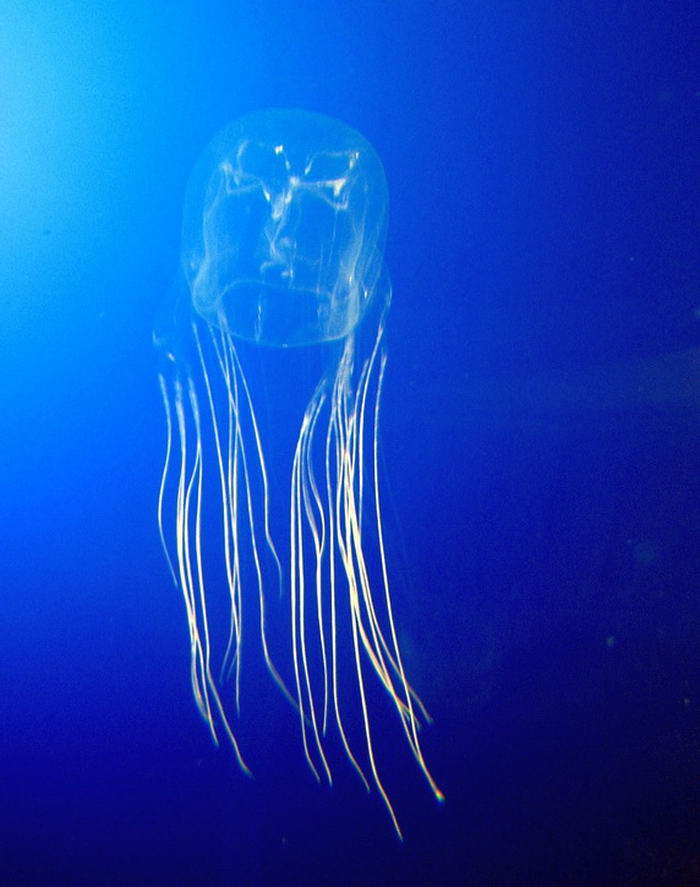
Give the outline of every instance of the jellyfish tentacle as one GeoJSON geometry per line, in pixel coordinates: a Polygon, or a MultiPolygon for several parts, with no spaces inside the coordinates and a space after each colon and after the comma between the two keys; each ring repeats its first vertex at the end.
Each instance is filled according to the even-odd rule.
{"type": "MultiPolygon", "coordinates": [[[[409,685],[403,665],[394,618],[390,590],[384,537],[379,484],[379,425],[380,405],[387,360],[385,353],[381,358],[374,407],[374,417],[372,433],[372,467],[376,524],[386,608],[392,641],[395,660],[404,690],[404,697],[408,710],[408,722],[411,732],[409,742],[417,761],[435,796],[440,801],[444,801],[444,795],[435,782],[424,759],[418,736],[418,722],[413,710],[411,699],[415,698],[427,718],[427,713],[418,697],[409,685]]],[[[404,719],[404,729],[406,724],[404,719]]]]}
{"type": "Polygon", "coordinates": [[[178,584],[172,560],[165,536],[163,514],[164,500],[171,464],[173,433],[170,403],[166,381],[163,373],[158,373],[159,386],[166,418],[166,450],[157,499],[157,517],[159,533],[161,544],[174,586],[178,584]]]}
{"type": "Polygon", "coordinates": [[[295,448],[292,468],[290,506],[290,603],[292,658],[304,754],[308,764],[317,781],[320,781],[320,776],[311,756],[306,729],[306,710],[302,685],[302,669],[305,675],[307,693],[310,699],[310,716],[318,747],[319,743],[312,696],[308,680],[308,668],[306,661],[303,620],[304,616],[304,608],[303,550],[299,492],[298,488],[299,456],[304,429],[304,421],[295,448]]]}
{"type": "Polygon", "coordinates": [[[230,333],[226,330],[225,335],[229,348],[229,352],[232,356],[239,374],[248,406],[255,443],[263,490],[263,524],[265,539],[276,566],[281,594],[283,583],[283,569],[270,531],[269,504],[269,483],[259,428],[248,383],[230,333]]]}
{"type": "MultiPolygon", "coordinates": [[[[232,573],[229,580],[230,614],[229,635],[222,664],[222,677],[229,680],[233,676],[237,709],[240,713],[240,688],[242,656],[243,600],[241,574],[241,548],[239,518],[239,465],[245,465],[244,441],[241,426],[239,390],[235,368],[229,354],[225,336],[221,331],[218,342],[214,331],[209,328],[209,339],[220,369],[226,393],[227,449],[226,467],[222,490],[222,496],[226,503],[233,551],[232,573]]],[[[206,374],[206,363],[202,368],[206,374]]]]}
{"type": "MultiPolygon", "coordinates": [[[[238,388],[234,378],[231,385],[232,365],[222,335],[221,350],[225,358],[221,365],[227,397],[227,446],[226,487],[233,546],[233,586],[231,590],[232,607],[228,641],[222,665],[222,674],[229,679],[235,667],[235,685],[238,699],[240,692],[240,662],[238,641],[241,629],[240,617],[242,606],[241,559],[238,518],[239,476],[240,450],[242,442],[239,414],[238,388]]],[[[212,343],[216,351],[217,345],[216,341],[212,335],[212,343]]]]}
{"type": "MultiPolygon", "coordinates": [[[[390,645],[379,620],[365,559],[362,534],[364,441],[368,393],[384,328],[381,323],[372,353],[361,369],[357,385],[353,394],[351,356],[347,354],[340,364],[334,392],[338,406],[340,467],[337,482],[344,495],[337,497],[338,548],[348,584],[354,645],[356,650],[356,669],[363,707],[363,718],[366,713],[362,672],[359,650],[364,649],[375,673],[395,705],[410,747],[436,798],[445,799],[425,764],[417,732],[419,726],[412,700],[419,699],[407,681],[398,643],[390,594],[381,516],[378,479],[378,416],[387,357],[382,353],[377,374],[371,432],[374,506],[384,594],[385,610],[391,641],[390,645]],[[398,677],[399,685],[394,684],[392,672],[398,677]]],[[[374,779],[386,804],[390,805],[376,768],[368,719],[365,724],[367,750],[374,779]]]]}
{"type": "MultiPolygon", "coordinates": [[[[241,412],[239,388],[245,391],[251,425],[255,430],[254,436],[263,485],[263,497],[264,531],[280,575],[281,567],[269,529],[269,500],[267,476],[257,423],[247,382],[232,340],[224,330],[220,330],[221,340],[219,343],[211,329],[211,342],[222,376],[228,404],[228,444],[226,480],[222,487],[222,497],[228,508],[233,547],[233,575],[229,583],[231,602],[231,623],[222,669],[224,676],[235,668],[236,707],[240,709],[240,690],[242,626],[242,590],[240,572],[240,550],[238,489],[240,464],[243,483],[251,546],[257,581],[261,641],[265,663],[275,682],[292,705],[297,705],[270,656],[266,627],[266,608],[261,561],[257,541],[255,511],[241,412]]],[[[208,377],[203,353],[199,344],[203,375],[208,377]]],[[[216,412],[212,398],[211,411],[213,421],[216,426],[216,412]]]]}
{"type": "Polygon", "coordinates": [[[219,714],[222,726],[230,741],[239,766],[246,774],[250,774],[227,718],[210,668],[211,646],[209,636],[202,562],[201,536],[202,484],[202,461],[201,428],[196,393],[192,380],[189,375],[186,381],[188,393],[187,400],[194,425],[195,454],[192,466],[188,470],[188,437],[185,400],[182,382],[177,377],[174,384],[174,403],[180,448],[180,469],[178,473],[176,496],[176,551],[180,586],[185,604],[190,638],[191,678],[196,704],[210,731],[215,744],[219,742],[212,709],[212,701],[219,714]],[[192,496],[195,489],[194,518],[191,514],[192,496]],[[195,565],[193,569],[193,545],[195,565]]]}
{"type": "MultiPolygon", "coordinates": [[[[240,660],[239,653],[241,648],[242,632],[240,586],[237,580],[238,546],[235,504],[231,502],[231,490],[229,474],[222,455],[221,434],[213,397],[211,381],[208,373],[196,321],[192,325],[194,341],[198,355],[208,403],[217,461],[221,499],[225,570],[230,600],[230,624],[229,639],[224,657],[224,667],[232,644],[235,644],[236,662],[240,660]],[[231,551],[233,547],[233,561],[231,551]]],[[[236,707],[239,712],[239,682],[237,678],[236,685],[236,707]]]]}
{"type": "MultiPolygon", "coordinates": [[[[350,375],[342,379],[340,390],[343,404],[344,430],[343,512],[345,535],[343,560],[348,574],[352,579],[352,586],[356,594],[352,600],[357,603],[358,630],[362,644],[377,674],[385,688],[397,705],[401,707],[402,701],[396,692],[381,649],[388,649],[383,637],[373,602],[371,585],[362,545],[361,516],[359,505],[362,468],[358,471],[358,434],[364,425],[364,419],[359,412],[365,403],[365,395],[359,390],[353,395],[350,375]],[[366,614],[371,640],[362,617],[363,607],[366,614]]],[[[361,373],[361,384],[366,387],[370,378],[371,362],[367,361],[361,373]]],[[[346,366],[351,373],[351,365],[347,362],[346,366]]]]}
{"type": "Polygon", "coordinates": [[[188,470],[187,430],[184,399],[180,379],[175,380],[175,406],[180,444],[180,469],[178,477],[176,508],[176,548],[181,590],[185,601],[190,639],[191,661],[191,680],[196,703],[201,715],[208,725],[214,741],[218,746],[218,740],[206,692],[206,683],[203,688],[200,677],[202,658],[201,639],[199,631],[196,601],[192,580],[189,529],[190,520],[189,511],[190,495],[196,472],[196,461],[192,470],[188,470]]]}
{"type": "MultiPolygon", "coordinates": [[[[196,438],[197,484],[197,494],[195,510],[195,551],[202,624],[204,632],[203,666],[208,690],[207,695],[211,694],[219,714],[223,728],[234,750],[239,766],[248,776],[252,775],[242,756],[239,746],[232,729],[211,671],[211,647],[204,580],[201,540],[201,525],[203,486],[203,465],[200,415],[194,385],[190,379],[189,387],[192,413],[194,418],[196,438]]],[[[207,697],[208,710],[211,717],[210,704],[207,697]]]]}
{"type": "Polygon", "coordinates": [[[335,542],[336,536],[335,498],[331,455],[334,454],[337,466],[339,459],[338,424],[338,413],[334,387],[331,397],[330,412],[326,436],[324,461],[326,485],[326,503],[328,511],[328,544],[331,654],[331,686],[335,719],[343,747],[348,759],[360,778],[366,790],[370,792],[370,785],[364,772],[351,749],[341,715],[338,682],[337,604],[337,587],[335,542]]]}
{"type": "Polygon", "coordinates": [[[328,662],[323,601],[323,560],[326,543],[326,524],[323,506],[314,472],[312,454],[315,429],[326,399],[326,395],[321,385],[312,399],[307,410],[309,419],[302,446],[300,470],[304,509],[306,520],[311,532],[314,549],[314,576],[317,625],[321,655],[323,683],[323,701],[321,734],[325,735],[327,727],[329,693],[328,672],[328,662]]]}
{"type": "MultiPolygon", "coordinates": [[[[295,449],[293,462],[290,510],[290,570],[292,594],[292,639],[295,679],[301,702],[301,672],[304,678],[304,689],[308,703],[309,717],[316,748],[328,781],[332,785],[332,776],[320,735],[325,731],[328,691],[328,678],[322,607],[319,591],[323,552],[321,538],[311,502],[313,494],[309,492],[306,461],[316,422],[325,398],[321,385],[314,394],[304,414],[295,449]],[[319,732],[316,705],[308,659],[306,578],[304,540],[304,525],[302,514],[310,527],[314,548],[315,603],[323,665],[324,697],[321,732],[319,732]],[[301,657],[301,670],[298,664],[301,657]]],[[[305,753],[309,759],[309,752],[305,724],[301,723],[305,753]]],[[[320,506],[320,496],[316,501],[320,506]]]]}
{"type": "MultiPolygon", "coordinates": [[[[266,619],[266,605],[261,561],[257,541],[251,479],[240,418],[236,426],[239,439],[239,446],[246,499],[249,528],[258,588],[259,622],[261,642],[265,664],[278,687],[292,705],[296,706],[295,700],[285,683],[272,659],[267,638],[266,619]]],[[[225,333],[225,341],[231,364],[234,383],[237,392],[239,384],[245,393],[249,417],[254,437],[257,460],[260,471],[263,493],[263,530],[265,538],[276,565],[280,587],[282,583],[282,567],[271,534],[269,524],[269,488],[262,444],[248,383],[231,336],[225,333]]]]}
{"type": "Polygon", "coordinates": [[[335,516],[338,550],[347,583],[354,663],[360,702],[366,750],[373,781],[389,814],[396,832],[401,840],[402,835],[395,812],[379,774],[375,758],[360,650],[359,637],[363,635],[362,647],[369,652],[370,645],[364,633],[355,564],[353,560],[351,530],[350,526],[352,505],[354,494],[352,467],[352,428],[347,406],[349,375],[352,371],[352,352],[353,344],[350,336],[340,363],[333,391],[334,407],[337,412],[336,438],[337,442],[335,489],[335,516]]]}

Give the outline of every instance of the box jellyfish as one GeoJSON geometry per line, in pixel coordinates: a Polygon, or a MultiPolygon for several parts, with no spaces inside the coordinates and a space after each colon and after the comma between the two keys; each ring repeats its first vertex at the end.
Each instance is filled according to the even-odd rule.
{"type": "Polygon", "coordinates": [[[315,778],[332,782],[328,743],[336,741],[368,790],[375,785],[400,836],[397,819],[380,775],[372,717],[383,696],[389,700],[412,754],[438,800],[443,798],[426,765],[419,740],[419,727],[428,715],[406,676],[392,604],[382,516],[378,445],[379,409],[386,362],[383,340],[392,291],[383,258],[388,202],[385,174],[376,152],[358,132],[334,119],[308,112],[273,110],[254,113],[233,122],[215,137],[194,169],[185,203],[179,283],[165,310],[169,320],[154,335],[162,356],[160,379],[167,425],[167,447],[158,500],[158,526],[172,576],[184,599],[191,655],[191,682],[197,706],[216,743],[223,734],[229,740],[241,768],[249,773],[235,724],[240,716],[241,674],[252,634],[271,677],[296,710],[304,755],[315,778]],[[275,501],[268,471],[270,441],[258,417],[263,399],[290,398],[290,390],[252,384],[252,372],[274,352],[296,366],[323,351],[322,369],[310,383],[291,430],[282,501],[275,501]],[[271,607],[284,607],[285,641],[273,644],[269,623],[271,607]],[[211,595],[224,589],[225,611],[213,604],[211,595]]]}

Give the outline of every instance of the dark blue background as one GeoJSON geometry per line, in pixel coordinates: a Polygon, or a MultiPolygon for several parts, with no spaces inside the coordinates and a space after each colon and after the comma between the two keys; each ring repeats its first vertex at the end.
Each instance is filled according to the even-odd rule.
{"type": "Polygon", "coordinates": [[[699,191],[700,99],[700,13],[696,3],[320,2],[3,2],[0,13],[0,882],[10,885],[272,884],[689,885],[699,884],[698,797],[700,303],[699,191]],[[303,763],[295,724],[277,734],[253,782],[239,774],[228,751],[215,751],[190,697],[184,612],[167,576],[155,528],[155,502],[164,438],[151,341],[152,322],[178,261],[181,204],[189,171],[213,132],[240,114],[266,106],[302,107],[339,117],[364,132],[384,161],[392,200],[387,257],[394,284],[383,424],[396,595],[411,673],[436,722],[425,735],[426,752],[448,801],[438,808],[390,727],[380,742],[398,750],[386,773],[407,840],[398,844],[380,804],[347,774],[332,791],[317,788],[303,763]]]}

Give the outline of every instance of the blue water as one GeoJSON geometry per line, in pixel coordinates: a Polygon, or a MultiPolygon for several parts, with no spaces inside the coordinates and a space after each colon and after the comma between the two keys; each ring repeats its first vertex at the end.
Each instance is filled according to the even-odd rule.
{"type": "Polygon", "coordinates": [[[693,885],[700,882],[698,841],[698,562],[700,425],[699,68],[700,13],[694,4],[483,3],[292,2],[4,2],[0,6],[0,474],[0,883],[11,885],[519,885],[693,885]],[[426,757],[448,800],[435,803],[394,722],[376,726],[385,776],[406,840],[398,842],[376,792],[368,796],[348,767],[338,766],[334,789],[317,786],[305,764],[294,714],[271,693],[242,711],[256,778],[245,778],[228,748],[215,749],[191,699],[185,613],[160,550],[154,509],[165,439],[151,330],[178,263],[182,200],[192,166],[214,132],[243,113],[270,106],[307,108],[342,119],[365,134],[384,162],[391,202],[386,258],[394,283],[381,437],[388,489],[386,526],[406,665],[435,722],[422,735],[426,757]]]}

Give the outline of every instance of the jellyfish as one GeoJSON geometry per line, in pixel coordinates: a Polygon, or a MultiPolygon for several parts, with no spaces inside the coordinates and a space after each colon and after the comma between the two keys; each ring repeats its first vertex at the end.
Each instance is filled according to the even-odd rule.
{"type": "Polygon", "coordinates": [[[333,780],[327,745],[332,736],[368,791],[375,786],[400,837],[397,817],[381,777],[373,733],[373,713],[378,694],[388,700],[414,758],[437,800],[443,797],[425,762],[418,731],[429,716],[406,675],[390,591],[379,470],[379,411],[386,365],[384,334],[392,291],[383,256],[389,198],[382,164],[370,144],[353,128],[324,115],[295,110],[270,110],[252,113],[229,124],[213,139],[196,166],[187,189],[178,280],[154,336],[162,358],[159,379],[166,419],[166,450],[157,504],[159,533],[172,578],[184,601],[189,638],[191,683],[196,705],[216,744],[225,735],[243,772],[250,773],[237,734],[236,720],[240,715],[241,675],[253,631],[267,671],[296,712],[305,759],[317,780],[333,780]],[[262,394],[250,379],[256,364],[273,355],[312,367],[320,351],[322,367],[303,400],[292,430],[282,499],[273,500],[267,456],[269,444],[258,416],[262,394]],[[286,615],[285,641],[273,650],[268,624],[270,609],[281,604],[286,615]],[[223,587],[225,608],[212,604],[212,595],[223,587]],[[351,739],[348,723],[354,718],[359,725],[351,739]],[[284,548],[273,538],[281,525],[284,548]]]}

